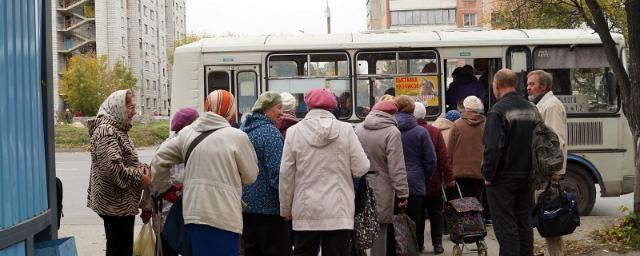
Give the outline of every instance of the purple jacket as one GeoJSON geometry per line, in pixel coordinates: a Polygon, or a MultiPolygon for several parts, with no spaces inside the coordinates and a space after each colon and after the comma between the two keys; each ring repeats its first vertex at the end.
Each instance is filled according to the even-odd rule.
{"type": "Polygon", "coordinates": [[[436,163],[436,155],[432,141],[426,129],[418,125],[414,116],[403,112],[397,112],[396,116],[398,127],[401,132],[401,137],[403,148],[405,164],[409,186],[409,194],[415,196],[426,196],[426,181],[430,178],[436,163]]]}

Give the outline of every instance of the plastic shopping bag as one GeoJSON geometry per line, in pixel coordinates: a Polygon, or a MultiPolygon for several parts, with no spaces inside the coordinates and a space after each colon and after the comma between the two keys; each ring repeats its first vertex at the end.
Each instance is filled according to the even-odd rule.
{"type": "Polygon", "coordinates": [[[155,256],[155,238],[150,223],[143,224],[143,226],[134,242],[133,256],[155,256]]]}
{"type": "Polygon", "coordinates": [[[393,225],[395,233],[396,255],[401,256],[415,256],[419,255],[418,244],[416,234],[416,226],[415,224],[406,213],[401,213],[393,216],[393,225]]]}

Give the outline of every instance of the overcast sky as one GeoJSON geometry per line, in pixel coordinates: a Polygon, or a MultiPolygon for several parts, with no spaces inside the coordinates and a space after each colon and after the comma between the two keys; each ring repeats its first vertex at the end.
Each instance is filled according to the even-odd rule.
{"type": "MultiPolygon", "coordinates": [[[[300,34],[299,30],[312,34],[321,34],[326,33],[326,17],[325,13],[326,5],[325,0],[186,0],[186,21],[188,33],[216,35],[222,35],[230,32],[241,35],[282,34],[300,34]]],[[[357,32],[366,30],[366,0],[328,0],[331,11],[332,33],[338,33],[357,32]]]]}

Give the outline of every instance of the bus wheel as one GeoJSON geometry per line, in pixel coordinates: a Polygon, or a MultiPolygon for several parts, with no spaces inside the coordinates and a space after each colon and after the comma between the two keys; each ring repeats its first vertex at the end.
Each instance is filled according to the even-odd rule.
{"type": "Polygon", "coordinates": [[[573,194],[576,202],[579,213],[583,216],[589,215],[594,206],[596,197],[595,185],[587,170],[573,163],[568,163],[564,179],[560,182],[565,190],[573,194]]]}

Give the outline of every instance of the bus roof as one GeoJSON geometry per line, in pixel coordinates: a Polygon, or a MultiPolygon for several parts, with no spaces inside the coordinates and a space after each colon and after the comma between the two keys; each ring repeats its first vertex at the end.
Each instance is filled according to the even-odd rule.
{"type": "MultiPolygon", "coordinates": [[[[600,44],[601,40],[593,30],[579,29],[533,29],[529,30],[446,30],[426,32],[385,32],[381,33],[371,32],[344,34],[298,35],[276,35],[206,38],[194,43],[179,47],[176,52],[225,52],[290,51],[374,48],[424,47],[447,47],[521,45],[579,44],[600,44]]],[[[624,43],[622,34],[611,34],[617,43],[624,43]]]]}

